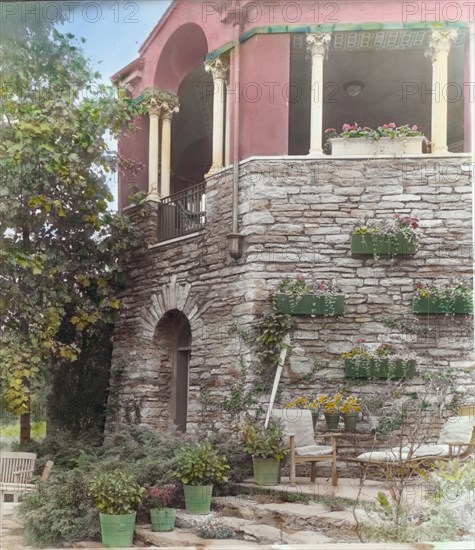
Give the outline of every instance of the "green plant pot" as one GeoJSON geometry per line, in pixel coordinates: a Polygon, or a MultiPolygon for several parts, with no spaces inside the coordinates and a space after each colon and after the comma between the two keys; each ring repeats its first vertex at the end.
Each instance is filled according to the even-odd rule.
{"type": "Polygon", "coordinates": [[[283,313],[294,315],[315,315],[330,316],[343,315],[344,309],[344,295],[338,295],[333,299],[326,299],[322,297],[318,297],[314,294],[306,294],[296,299],[295,303],[288,295],[282,294],[277,294],[275,305],[277,310],[283,313]]]}
{"type": "Polygon", "coordinates": [[[374,239],[373,235],[369,233],[364,234],[352,234],[351,239],[351,253],[355,255],[375,255],[381,257],[393,257],[399,255],[410,255],[415,253],[415,244],[405,238],[404,234],[400,234],[397,239],[381,238],[374,239]]]}
{"type": "Polygon", "coordinates": [[[275,485],[279,482],[280,464],[280,460],[273,458],[260,458],[252,457],[255,483],[259,485],[275,485]]]}
{"type": "Polygon", "coordinates": [[[162,532],[171,531],[174,529],[176,514],[176,510],[173,508],[155,508],[150,510],[150,514],[152,527],[152,531],[162,532]]]}
{"type": "Polygon", "coordinates": [[[185,507],[188,512],[194,514],[208,514],[210,511],[212,494],[213,486],[211,485],[196,486],[188,485],[184,485],[185,507]]]}
{"type": "Polygon", "coordinates": [[[355,432],[356,430],[357,425],[358,421],[358,413],[348,413],[343,415],[345,430],[351,432],[355,432]]]}
{"type": "Polygon", "coordinates": [[[103,546],[107,548],[126,548],[132,546],[136,519],[136,513],[121,515],[113,515],[100,513],[100,522],[103,546]]]}
{"type": "Polygon", "coordinates": [[[389,359],[385,358],[379,360],[371,359],[363,363],[351,358],[345,360],[345,375],[347,378],[370,379],[400,379],[413,378],[415,374],[415,360],[410,360],[405,361],[401,360],[389,361],[389,359]]]}
{"type": "Polygon", "coordinates": [[[438,297],[428,297],[416,296],[413,300],[413,312],[417,314],[429,314],[433,313],[452,314],[471,314],[473,311],[473,304],[471,300],[463,299],[462,297],[458,297],[449,302],[443,300],[438,297]]]}
{"type": "Polygon", "coordinates": [[[340,413],[329,414],[325,413],[325,418],[326,424],[328,429],[334,431],[334,430],[338,430],[340,415],[340,413]]]}

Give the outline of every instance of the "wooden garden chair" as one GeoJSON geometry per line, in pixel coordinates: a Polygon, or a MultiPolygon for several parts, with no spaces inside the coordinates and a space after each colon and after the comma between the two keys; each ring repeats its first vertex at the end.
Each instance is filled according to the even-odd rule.
{"type": "Polygon", "coordinates": [[[311,483],[315,482],[316,476],[316,464],[319,462],[332,462],[332,482],[333,486],[337,486],[338,482],[338,473],[336,459],[336,438],[330,434],[331,441],[330,445],[316,444],[311,412],[310,410],[294,409],[274,409],[272,413],[273,417],[281,419],[284,425],[284,434],[289,438],[290,458],[290,484],[296,485],[296,468],[297,464],[306,463],[311,462],[311,483]]]}

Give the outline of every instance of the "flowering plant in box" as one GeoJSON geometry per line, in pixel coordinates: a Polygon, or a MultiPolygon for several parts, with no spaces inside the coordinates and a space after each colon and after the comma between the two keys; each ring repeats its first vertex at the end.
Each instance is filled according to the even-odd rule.
{"type": "Polygon", "coordinates": [[[351,378],[402,378],[413,375],[412,369],[414,369],[415,365],[414,361],[407,358],[402,358],[398,355],[390,344],[384,343],[370,349],[369,345],[366,345],[363,339],[359,338],[351,351],[340,354],[345,360],[345,372],[348,366],[349,371],[345,375],[351,378]]]}
{"type": "Polygon", "coordinates": [[[473,292],[471,287],[458,280],[451,280],[448,284],[434,283],[424,284],[421,282],[416,282],[416,296],[414,302],[415,312],[425,302],[429,301],[434,309],[434,312],[448,313],[471,313],[473,309],[473,292]]]}
{"type": "Polygon", "coordinates": [[[374,129],[367,127],[362,127],[356,122],[353,124],[343,124],[341,133],[338,133],[335,128],[329,128],[325,130],[325,135],[327,139],[338,138],[352,139],[359,138],[370,139],[374,141],[377,141],[383,137],[393,138],[414,137],[421,137],[424,135],[420,131],[417,125],[405,125],[397,126],[394,122],[386,123],[374,129]]]}
{"type": "Polygon", "coordinates": [[[403,239],[407,246],[415,248],[418,241],[418,236],[417,231],[420,226],[419,218],[408,216],[404,216],[396,212],[389,218],[382,220],[370,220],[359,222],[353,232],[354,235],[367,235],[371,236],[373,247],[373,255],[376,260],[382,253],[390,257],[395,256],[399,250],[400,239],[403,239]]]}
{"type": "Polygon", "coordinates": [[[318,315],[316,314],[331,315],[339,314],[338,310],[343,308],[343,297],[339,288],[334,280],[307,283],[303,275],[299,275],[293,280],[287,277],[280,281],[279,286],[279,294],[271,296],[271,301],[277,309],[288,313],[318,315]]]}

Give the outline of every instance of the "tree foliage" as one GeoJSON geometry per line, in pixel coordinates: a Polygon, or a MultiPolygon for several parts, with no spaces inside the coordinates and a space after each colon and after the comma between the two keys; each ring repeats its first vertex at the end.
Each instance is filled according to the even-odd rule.
{"type": "Polygon", "coordinates": [[[107,136],[117,136],[128,127],[141,108],[119,91],[94,83],[99,75],[91,70],[73,35],[65,34],[44,22],[26,26],[11,22],[2,26],[2,39],[0,43],[1,83],[0,151],[0,248],[1,260],[0,283],[0,329],[1,333],[0,362],[1,397],[7,410],[17,413],[28,413],[31,393],[52,363],[60,360],[75,361],[82,346],[82,334],[99,322],[109,322],[119,306],[113,283],[118,255],[129,243],[131,237],[126,219],[107,210],[112,197],[106,183],[108,173],[116,167],[116,157],[108,146],[107,136]]]}

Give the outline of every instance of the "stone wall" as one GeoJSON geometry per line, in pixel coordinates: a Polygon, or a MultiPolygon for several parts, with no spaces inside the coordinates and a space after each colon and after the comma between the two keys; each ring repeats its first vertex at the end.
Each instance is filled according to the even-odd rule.
{"type": "MultiPolygon", "coordinates": [[[[471,242],[472,221],[470,172],[463,169],[470,159],[462,157],[428,158],[335,159],[293,160],[251,159],[242,163],[239,202],[239,230],[245,237],[242,258],[233,261],[226,252],[226,235],[231,232],[232,173],[228,170],[207,181],[207,228],[198,236],[167,245],[147,247],[142,243],[124,260],[128,276],[115,336],[113,361],[116,374],[110,398],[120,404],[116,416],[109,416],[109,429],[115,420],[124,420],[125,409],[140,410],[139,416],[147,425],[164,427],[170,425],[169,362],[163,357],[164,341],[157,336],[157,325],[167,311],[178,309],[188,317],[192,332],[188,421],[190,431],[201,425],[222,429],[233,417],[220,411],[203,412],[199,386],[206,383],[212,397],[219,401],[229,393],[230,385],[239,379],[240,356],[253,363],[247,347],[238,337],[227,335],[234,322],[247,328],[262,314],[270,311],[269,294],[276,291],[281,278],[301,273],[317,281],[336,279],[346,297],[344,317],[313,318],[299,315],[281,383],[283,402],[297,396],[345,389],[369,402],[377,396],[382,403],[375,416],[381,415],[395,389],[408,393],[422,391],[424,372],[444,372],[450,367],[457,370],[459,387],[473,393],[473,327],[471,315],[416,317],[411,309],[415,281],[448,281],[455,276],[470,284],[472,275],[471,242]],[[391,261],[350,256],[350,238],[355,225],[363,217],[383,219],[395,213],[414,216],[421,220],[419,250],[414,256],[398,257],[391,261]],[[344,378],[341,353],[352,348],[357,337],[369,343],[388,342],[417,359],[418,375],[400,390],[397,382],[351,383],[344,378]],[[312,370],[316,361],[327,365],[312,370]]],[[[145,216],[133,208],[130,213],[144,240],[155,242],[156,212],[145,216]]],[[[370,425],[366,423],[361,429],[369,433],[370,425]]]]}

